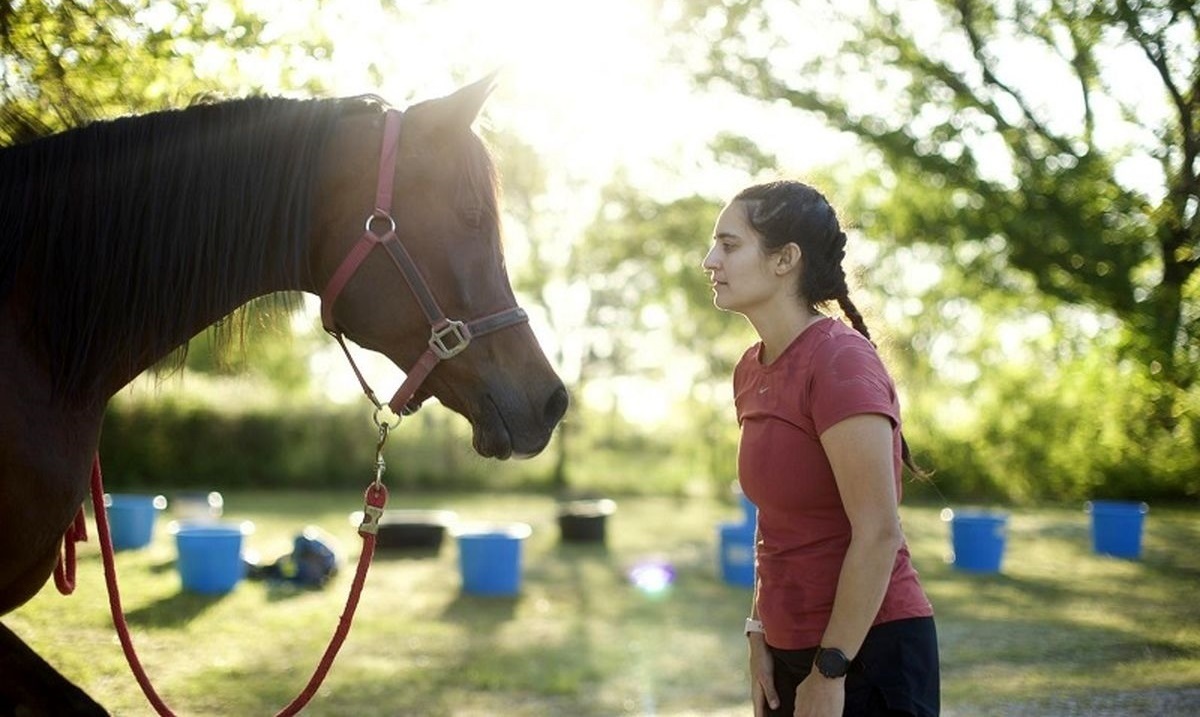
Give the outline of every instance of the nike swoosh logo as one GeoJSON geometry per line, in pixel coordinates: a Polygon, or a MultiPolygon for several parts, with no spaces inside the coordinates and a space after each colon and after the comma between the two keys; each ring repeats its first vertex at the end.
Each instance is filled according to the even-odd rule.
{"type": "Polygon", "coordinates": [[[759,394],[762,394],[768,391],[769,387],[770,386],[762,386],[758,391],[759,394]]]}

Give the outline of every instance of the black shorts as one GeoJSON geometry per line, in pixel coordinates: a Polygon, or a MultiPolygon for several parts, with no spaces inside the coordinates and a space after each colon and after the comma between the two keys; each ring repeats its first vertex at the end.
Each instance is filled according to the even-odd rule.
{"type": "MultiPolygon", "coordinates": [[[[904,715],[915,717],[937,717],[940,709],[940,678],[936,628],[932,617],[899,620],[876,625],[870,629],[845,681],[846,697],[843,717],[894,717],[904,715]]],[[[765,715],[790,717],[793,713],[796,688],[810,672],[816,649],[785,650],[769,647],[774,660],[774,683],[781,702],[777,710],[765,709],[765,715]]]]}

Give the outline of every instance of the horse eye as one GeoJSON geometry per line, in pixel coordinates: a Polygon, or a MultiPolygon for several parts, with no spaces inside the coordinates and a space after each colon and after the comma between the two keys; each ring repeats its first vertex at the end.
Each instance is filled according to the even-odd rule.
{"type": "Polygon", "coordinates": [[[477,208],[471,208],[469,209],[464,209],[460,211],[460,216],[463,222],[469,227],[473,229],[479,229],[483,223],[483,211],[477,208]]]}

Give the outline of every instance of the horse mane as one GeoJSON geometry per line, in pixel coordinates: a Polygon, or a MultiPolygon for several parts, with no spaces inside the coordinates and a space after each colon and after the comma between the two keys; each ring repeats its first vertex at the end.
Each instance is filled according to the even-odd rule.
{"type": "Polygon", "coordinates": [[[131,366],[175,349],[207,315],[255,292],[266,276],[279,281],[300,278],[310,222],[310,206],[320,154],[338,119],[346,112],[383,111],[379,104],[361,98],[300,100],[270,97],[251,97],[98,122],[0,151],[0,306],[14,299],[25,311],[25,327],[47,360],[57,396],[76,401],[95,398],[97,375],[108,365],[131,366]]]}

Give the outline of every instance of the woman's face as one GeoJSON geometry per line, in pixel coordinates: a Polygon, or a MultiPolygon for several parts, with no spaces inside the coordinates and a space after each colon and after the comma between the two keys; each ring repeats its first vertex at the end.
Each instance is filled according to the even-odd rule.
{"type": "Polygon", "coordinates": [[[740,201],[735,201],[726,206],[719,215],[713,233],[713,245],[703,262],[703,267],[709,275],[714,293],[714,305],[721,309],[745,314],[773,297],[779,289],[780,279],[771,269],[770,257],[763,251],[761,235],[748,223],[746,204],[740,201]]]}

